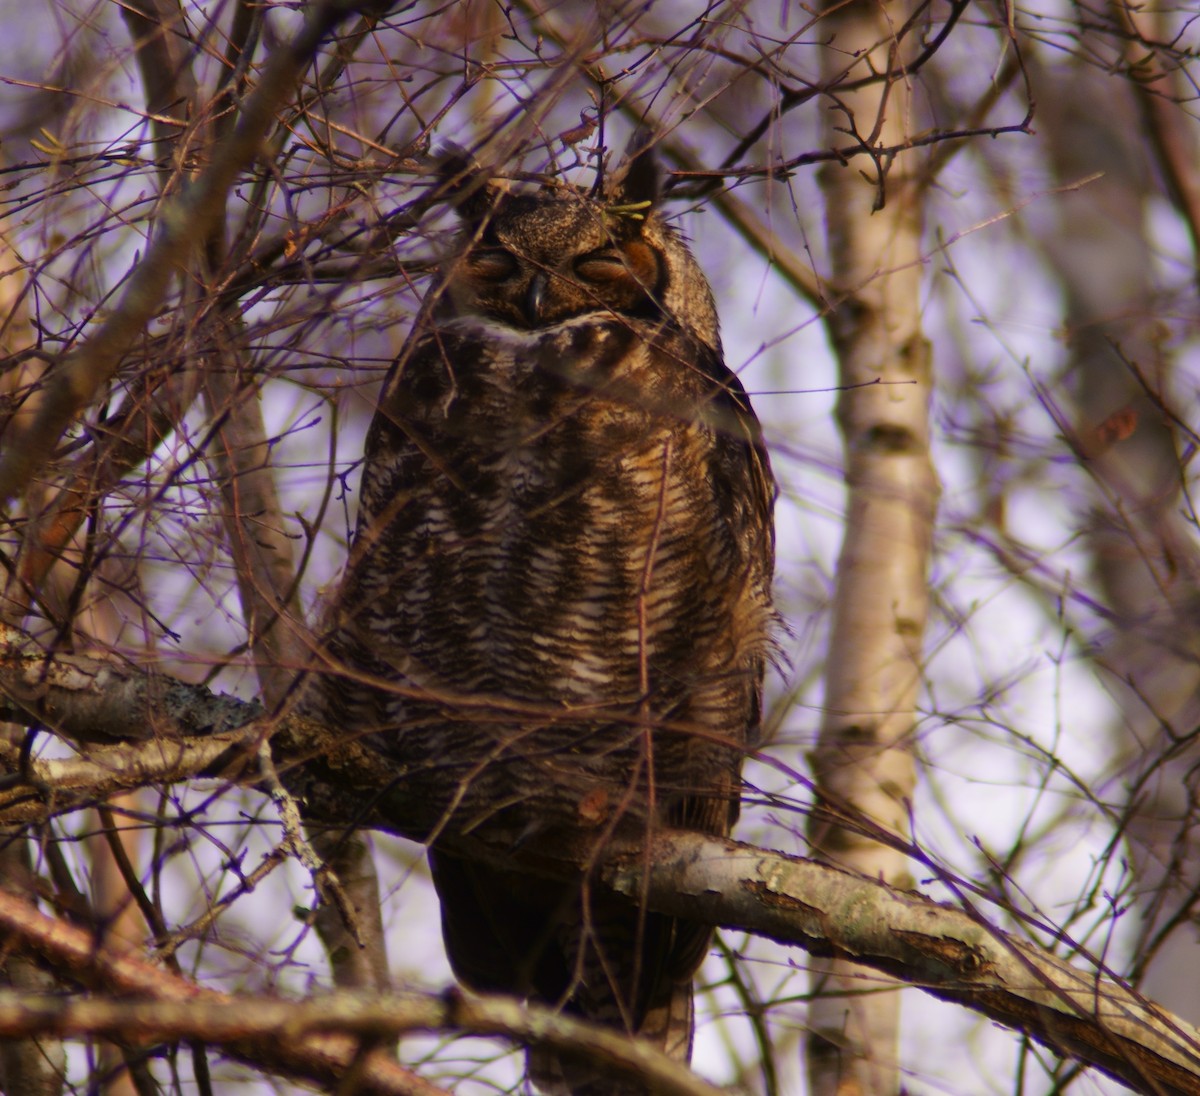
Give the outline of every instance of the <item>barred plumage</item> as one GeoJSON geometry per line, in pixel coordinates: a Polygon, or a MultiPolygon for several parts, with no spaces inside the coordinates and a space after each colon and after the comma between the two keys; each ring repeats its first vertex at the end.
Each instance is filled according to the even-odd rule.
{"type": "MultiPolygon", "coordinates": [[[[773,483],[757,423],[741,385],[723,363],[712,293],[685,244],[653,209],[658,183],[651,151],[639,147],[617,184],[597,199],[569,186],[524,193],[462,185],[462,235],[387,382],[367,440],[358,531],[328,647],[332,670],[315,685],[309,708],[351,730],[372,731],[404,783],[432,803],[431,867],[442,904],[444,937],[455,973],[468,986],[529,996],[654,1039],[682,1059],[691,1051],[691,980],[711,937],[710,928],[649,913],[596,887],[517,875],[437,851],[437,835],[502,825],[519,840],[590,828],[599,841],[616,825],[642,833],[659,823],[727,834],[737,815],[740,762],[757,737],[763,669],[770,645],[773,483]]],[[[596,1094],[640,1091],[577,1060],[531,1052],[531,1073],[546,1091],[596,1094]]]]}

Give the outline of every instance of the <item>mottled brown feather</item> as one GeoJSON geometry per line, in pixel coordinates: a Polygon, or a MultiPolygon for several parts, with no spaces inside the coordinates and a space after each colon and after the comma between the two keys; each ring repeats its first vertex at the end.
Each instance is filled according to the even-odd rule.
{"type": "MultiPolygon", "coordinates": [[[[438,850],[436,838],[488,826],[528,841],[587,830],[601,841],[614,825],[643,834],[659,823],[726,835],[737,816],[741,759],[757,742],[763,670],[770,648],[773,482],[758,425],[739,380],[723,364],[711,291],[684,243],[653,211],[614,212],[578,190],[473,196],[459,243],[387,381],[367,439],[357,539],[334,613],[328,648],[330,670],[311,690],[309,710],[372,738],[397,765],[397,779],[430,806],[431,862],[448,954],[457,976],[470,987],[531,997],[646,1036],[686,1059],[692,1042],[690,981],[711,940],[710,927],[656,915],[593,887],[512,874],[438,850]]],[[[530,1072],[545,1091],[602,1094],[640,1091],[582,1062],[535,1050],[530,1072]]]]}

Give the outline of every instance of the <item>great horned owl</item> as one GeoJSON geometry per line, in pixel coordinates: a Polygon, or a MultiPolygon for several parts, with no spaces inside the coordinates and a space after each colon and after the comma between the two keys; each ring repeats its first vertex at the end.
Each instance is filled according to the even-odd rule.
{"type": "MultiPolygon", "coordinates": [[[[443,936],[454,972],[469,988],[518,994],[647,1037],[686,1061],[692,1044],[692,978],[711,940],[711,928],[645,911],[589,877],[587,863],[573,885],[519,873],[445,851],[448,836],[483,832],[521,848],[587,832],[597,845],[621,832],[635,840],[660,824],[726,835],[737,816],[741,757],[756,743],[764,665],[770,645],[774,486],[757,422],[738,378],[724,365],[710,287],[682,239],[658,212],[658,174],[649,142],[641,136],[615,181],[597,195],[565,185],[530,191],[450,181],[462,230],[391,373],[368,435],[356,539],[329,644],[331,671],[319,682],[310,709],[348,731],[367,732],[397,765],[397,789],[426,806],[431,872],[441,901],[443,936]]],[[[530,1075],[545,1092],[636,1093],[639,1087],[581,1061],[534,1049],[529,1055],[530,1075]]]]}

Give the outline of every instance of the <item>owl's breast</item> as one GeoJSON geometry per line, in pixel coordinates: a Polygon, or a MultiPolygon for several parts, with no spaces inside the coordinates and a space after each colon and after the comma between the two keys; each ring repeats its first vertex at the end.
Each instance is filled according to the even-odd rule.
{"type": "Polygon", "coordinates": [[[713,413],[713,382],[694,341],[660,323],[586,316],[532,332],[477,317],[449,320],[419,340],[398,371],[373,426],[363,493],[362,535],[371,535],[392,555],[393,593],[381,581],[372,591],[379,631],[454,678],[455,686],[541,699],[610,701],[638,696],[655,676],[660,687],[694,677],[695,667],[743,661],[762,640],[749,629],[729,628],[729,619],[765,620],[765,612],[741,612],[741,602],[765,602],[761,544],[748,544],[731,518],[730,499],[754,493],[748,446],[733,443],[713,413]]]}
{"type": "Polygon", "coordinates": [[[697,645],[712,641],[717,612],[704,591],[725,588],[725,577],[738,566],[718,512],[708,467],[713,457],[713,435],[683,397],[672,400],[664,375],[674,363],[629,324],[593,320],[573,321],[539,332],[525,332],[482,321],[454,321],[441,335],[453,335],[453,381],[429,403],[424,447],[436,473],[420,501],[425,518],[413,531],[454,575],[441,597],[473,608],[468,642],[492,668],[492,687],[509,695],[551,697],[566,701],[631,699],[646,687],[648,667],[661,674],[669,663],[694,661],[697,645]]]}

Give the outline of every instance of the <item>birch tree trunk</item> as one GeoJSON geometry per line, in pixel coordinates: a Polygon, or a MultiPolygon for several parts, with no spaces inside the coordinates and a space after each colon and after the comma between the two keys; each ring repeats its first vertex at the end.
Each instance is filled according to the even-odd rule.
{"type": "MultiPolygon", "coordinates": [[[[873,171],[835,165],[822,174],[831,262],[829,330],[839,365],[838,422],[843,435],[848,500],[825,678],[824,714],[814,760],[818,797],[809,831],[816,851],[832,862],[903,887],[909,885],[906,858],[834,822],[833,816],[860,813],[893,831],[904,832],[915,777],[910,742],[921,671],[921,650],[927,610],[927,566],[938,487],[929,454],[930,354],[920,326],[920,205],[912,152],[894,156],[882,151],[905,142],[912,96],[897,34],[907,15],[905,7],[860,0],[832,9],[821,24],[830,38],[824,79],[832,85],[847,72],[852,85],[872,73],[887,74],[827,104],[828,143],[843,146],[847,132],[878,152],[873,171]]],[[[880,992],[880,979],[843,960],[813,964],[816,999],[811,1007],[808,1071],[814,1094],[898,1093],[899,992],[880,992]]]]}

